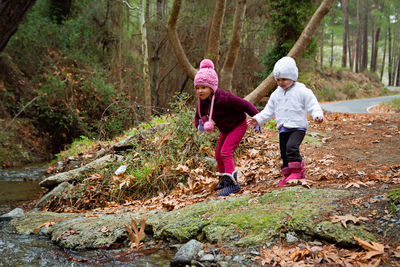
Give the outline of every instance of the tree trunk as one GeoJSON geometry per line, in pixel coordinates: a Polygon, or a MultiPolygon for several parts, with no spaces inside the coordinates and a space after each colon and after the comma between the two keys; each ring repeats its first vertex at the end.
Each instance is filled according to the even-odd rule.
{"type": "Polygon", "coordinates": [[[349,27],[348,8],[348,0],[343,0],[344,21],[344,29],[343,40],[342,59],[342,68],[345,68],[347,64],[347,48],[349,31],[349,27]]]}
{"type": "Polygon", "coordinates": [[[396,75],[396,79],[395,86],[400,86],[400,51],[399,49],[399,54],[397,58],[397,65],[396,70],[397,68],[396,75]]]}
{"type": "Polygon", "coordinates": [[[152,78],[152,87],[153,97],[152,99],[153,105],[157,105],[158,103],[159,84],[158,81],[160,73],[160,58],[159,53],[163,43],[161,40],[160,34],[161,30],[160,24],[162,23],[163,11],[163,0],[157,0],[156,4],[157,22],[155,28],[155,36],[154,38],[155,42],[155,46],[152,58],[151,59],[153,67],[152,78]]]}
{"type": "Polygon", "coordinates": [[[381,30],[379,26],[378,26],[375,32],[374,37],[372,53],[371,58],[371,72],[376,72],[377,68],[377,61],[379,48],[378,43],[379,42],[380,30],[381,30]]]}
{"type": "Polygon", "coordinates": [[[232,85],[233,73],[235,65],[239,52],[241,44],[241,38],[244,19],[246,8],[246,0],[236,0],[236,5],[233,26],[231,40],[229,49],[225,59],[223,67],[220,73],[220,87],[225,90],[232,91],[232,85]]]}
{"type": "Polygon", "coordinates": [[[323,64],[324,52],[323,53],[324,45],[324,34],[325,36],[324,29],[324,24],[322,24],[320,30],[321,28],[320,37],[320,41],[319,39],[320,47],[320,66],[321,70],[323,68],[323,64]]]}
{"type": "Polygon", "coordinates": [[[34,4],[35,4],[36,0],[0,0],[0,52],[3,51],[12,35],[16,32],[19,25],[23,20],[25,16],[29,11],[34,4]]]}
{"type": "Polygon", "coordinates": [[[392,40],[391,31],[390,22],[390,18],[387,19],[389,19],[388,34],[388,71],[387,69],[388,75],[388,84],[389,86],[393,85],[392,78],[392,40]]]}
{"type": "Polygon", "coordinates": [[[356,9],[356,21],[357,25],[356,40],[356,45],[355,64],[355,70],[357,73],[360,72],[360,65],[361,59],[360,61],[361,55],[361,51],[360,36],[361,32],[360,27],[360,15],[359,4],[359,0],[357,0],[356,9]]]}
{"type": "Polygon", "coordinates": [[[368,64],[368,29],[369,9],[369,1],[367,0],[365,0],[364,22],[363,29],[363,40],[362,49],[363,47],[362,53],[362,57],[361,72],[364,72],[368,64]]]}
{"type": "Polygon", "coordinates": [[[197,72],[197,71],[190,63],[184,51],[178,36],[176,24],[177,24],[177,20],[179,16],[180,10],[182,4],[182,0],[174,0],[172,8],[168,22],[168,35],[176,57],[179,63],[189,78],[193,80],[197,72]]]}
{"type": "MultiPolygon", "coordinates": [[[[329,11],[331,9],[332,5],[335,0],[323,0],[319,7],[314,14],[301,34],[299,38],[287,55],[295,59],[299,57],[306,48],[312,36],[315,32],[320,23],[324,17],[329,11]]],[[[272,72],[257,88],[248,95],[246,97],[247,100],[254,104],[258,102],[268,93],[275,88],[276,84],[272,72]]]]}
{"type": "Polygon", "coordinates": [[[354,60],[355,50],[355,46],[354,37],[352,40],[351,37],[350,32],[348,32],[348,37],[347,35],[348,43],[348,47],[349,61],[349,65],[352,72],[354,69],[354,60]]]}
{"type": "MultiPolygon", "coordinates": [[[[334,52],[334,30],[332,27],[331,33],[331,47],[330,64],[330,68],[333,68],[334,52]]],[[[336,12],[331,12],[331,24],[332,26],[334,25],[335,13],[336,12]]]]}
{"type": "Polygon", "coordinates": [[[220,37],[222,29],[222,24],[225,12],[226,4],[226,0],[214,0],[218,2],[215,3],[215,9],[213,10],[213,14],[210,29],[209,27],[208,40],[205,55],[214,62],[215,67],[216,71],[218,67],[219,55],[220,37]]]}
{"type": "Polygon", "coordinates": [[[386,32],[384,43],[384,47],[383,54],[382,63],[380,75],[380,80],[382,83],[383,78],[385,63],[386,56],[386,52],[387,44],[388,35],[386,32]]]}
{"type": "Polygon", "coordinates": [[[144,89],[145,107],[145,119],[150,120],[152,114],[151,107],[152,109],[151,98],[151,91],[150,80],[149,69],[148,46],[147,33],[146,18],[146,8],[145,1],[147,0],[141,0],[141,11],[140,15],[141,33],[142,52],[143,56],[143,85],[144,89]]]}

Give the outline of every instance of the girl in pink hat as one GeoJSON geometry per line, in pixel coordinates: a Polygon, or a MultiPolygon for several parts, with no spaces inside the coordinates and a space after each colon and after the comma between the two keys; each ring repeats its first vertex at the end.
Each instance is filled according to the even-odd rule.
{"type": "Polygon", "coordinates": [[[197,73],[194,80],[194,85],[198,98],[197,107],[195,117],[195,126],[201,131],[211,132],[215,126],[219,129],[220,134],[215,153],[218,169],[217,175],[220,181],[215,190],[220,190],[217,196],[227,196],[240,190],[240,186],[237,179],[237,174],[234,163],[233,154],[247,130],[246,113],[250,116],[256,115],[258,111],[254,105],[247,101],[231,93],[218,88],[218,77],[214,69],[214,65],[212,61],[208,59],[203,59],[200,64],[200,69],[197,73]]]}

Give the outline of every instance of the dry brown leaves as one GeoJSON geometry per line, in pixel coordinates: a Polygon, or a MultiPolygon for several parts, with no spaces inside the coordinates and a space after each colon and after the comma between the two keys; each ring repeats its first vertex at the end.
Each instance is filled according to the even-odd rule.
{"type": "Polygon", "coordinates": [[[56,237],[56,241],[65,240],[70,236],[72,235],[79,234],[80,232],[72,228],[68,228],[70,229],[66,230],[58,236],[56,237]]]}
{"type": "Polygon", "coordinates": [[[341,222],[344,227],[347,228],[347,224],[345,224],[349,221],[351,221],[355,224],[357,224],[361,221],[365,221],[369,220],[368,218],[364,217],[356,217],[352,215],[348,215],[342,216],[335,215],[333,216],[332,217],[331,222],[341,222]]]}
{"type": "Polygon", "coordinates": [[[316,246],[311,247],[307,244],[300,244],[296,247],[288,247],[277,245],[270,247],[261,246],[260,251],[260,256],[255,258],[263,265],[274,266],[314,266],[319,264],[323,264],[323,266],[379,266],[379,264],[385,260],[384,253],[384,245],[377,243],[364,241],[354,236],[360,246],[367,250],[366,252],[359,252],[338,248],[334,245],[316,246]]]}
{"type": "Polygon", "coordinates": [[[52,221],[47,221],[49,222],[46,222],[34,228],[33,231],[34,232],[39,229],[43,227],[45,227],[47,231],[51,226],[55,225],[56,222],[52,221]]]}
{"type": "Polygon", "coordinates": [[[139,231],[138,225],[135,219],[134,219],[131,214],[131,223],[130,225],[124,224],[126,230],[127,230],[131,244],[130,243],[130,248],[139,248],[141,245],[140,241],[144,239],[146,235],[144,231],[145,230],[146,220],[147,219],[145,216],[141,218],[140,223],[140,229],[139,231]]]}

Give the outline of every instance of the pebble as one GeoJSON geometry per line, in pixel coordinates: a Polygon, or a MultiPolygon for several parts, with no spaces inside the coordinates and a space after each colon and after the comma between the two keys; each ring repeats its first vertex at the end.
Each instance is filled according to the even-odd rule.
{"type": "Polygon", "coordinates": [[[214,262],[215,260],[215,259],[214,255],[210,254],[206,254],[199,260],[202,262],[206,262],[204,261],[210,262],[214,262]]]}

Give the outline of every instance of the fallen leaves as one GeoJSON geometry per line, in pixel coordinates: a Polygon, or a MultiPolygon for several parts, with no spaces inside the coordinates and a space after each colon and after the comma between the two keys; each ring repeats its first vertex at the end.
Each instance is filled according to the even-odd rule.
{"type": "Polygon", "coordinates": [[[47,228],[45,229],[48,230],[48,228],[56,224],[55,223],[54,221],[49,221],[47,222],[46,222],[38,226],[33,229],[33,232],[43,227],[47,228]]]}
{"type": "Polygon", "coordinates": [[[357,181],[359,182],[354,182],[348,183],[345,187],[345,189],[347,189],[351,187],[358,188],[360,188],[362,186],[367,187],[367,185],[365,183],[361,182],[357,181]]]}
{"type": "Polygon", "coordinates": [[[288,180],[287,183],[289,185],[300,185],[307,188],[311,188],[314,183],[313,181],[305,179],[291,179],[293,180],[288,180]]]}
{"type": "Polygon", "coordinates": [[[344,227],[347,228],[347,223],[348,221],[352,221],[355,224],[357,224],[362,221],[366,221],[369,220],[368,218],[364,217],[356,217],[352,215],[348,215],[342,216],[334,215],[332,218],[331,222],[337,223],[335,222],[341,222],[344,227]]]}
{"type": "Polygon", "coordinates": [[[65,240],[70,236],[73,235],[79,234],[80,232],[72,228],[68,228],[70,229],[66,230],[62,233],[56,237],[56,241],[65,240]]]}
{"type": "Polygon", "coordinates": [[[291,246],[289,247],[277,245],[271,247],[267,247],[264,245],[260,247],[260,256],[255,258],[256,260],[261,262],[262,266],[268,265],[269,266],[313,266],[323,264],[320,266],[378,266],[384,259],[384,246],[378,243],[365,241],[354,236],[355,240],[360,244],[360,246],[367,250],[366,252],[358,252],[336,247],[335,245],[313,246],[310,247],[308,244],[299,244],[295,247],[291,246]]]}
{"type": "Polygon", "coordinates": [[[141,246],[140,242],[144,239],[146,235],[144,231],[145,230],[146,218],[145,216],[141,218],[140,223],[140,229],[139,231],[138,225],[136,221],[131,214],[131,223],[130,225],[124,224],[126,230],[127,230],[131,244],[130,243],[130,248],[137,248],[141,246]]]}
{"type": "Polygon", "coordinates": [[[358,243],[361,247],[369,251],[365,252],[361,259],[365,261],[365,260],[369,260],[373,257],[375,256],[384,254],[384,245],[382,245],[382,244],[370,241],[365,241],[353,235],[353,237],[358,243]]]}

